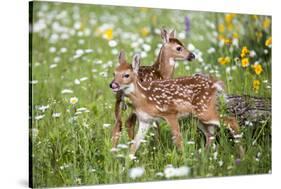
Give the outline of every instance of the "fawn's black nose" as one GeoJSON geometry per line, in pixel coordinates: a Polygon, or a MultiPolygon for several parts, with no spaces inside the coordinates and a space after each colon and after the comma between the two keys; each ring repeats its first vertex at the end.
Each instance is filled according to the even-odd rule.
{"type": "Polygon", "coordinates": [[[194,54],[190,52],[187,58],[188,61],[190,61],[194,59],[195,59],[195,55],[194,54]]]}
{"type": "Polygon", "coordinates": [[[119,88],[119,86],[116,82],[112,81],[109,85],[109,86],[111,89],[115,89],[119,88]]]}

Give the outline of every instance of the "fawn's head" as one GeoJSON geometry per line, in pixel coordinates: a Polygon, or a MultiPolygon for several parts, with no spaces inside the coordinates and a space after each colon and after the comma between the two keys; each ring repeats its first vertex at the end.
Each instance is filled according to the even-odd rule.
{"type": "Polygon", "coordinates": [[[128,64],[126,61],[124,52],[122,51],[121,51],[118,58],[119,58],[119,63],[117,67],[115,68],[114,77],[113,81],[109,85],[112,90],[112,91],[116,92],[122,90],[125,92],[123,93],[129,93],[133,91],[134,89],[134,83],[137,79],[138,72],[140,63],[140,55],[138,54],[134,55],[132,64],[128,64]]]}
{"type": "Polygon", "coordinates": [[[175,30],[169,33],[166,29],[162,29],[161,32],[161,36],[164,44],[163,45],[162,50],[165,54],[168,57],[173,59],[171,60],[186,60],[190,61],[194,59],[195,59],[195,55],[186,48],[181,41],[176,38],[175,30]]]}

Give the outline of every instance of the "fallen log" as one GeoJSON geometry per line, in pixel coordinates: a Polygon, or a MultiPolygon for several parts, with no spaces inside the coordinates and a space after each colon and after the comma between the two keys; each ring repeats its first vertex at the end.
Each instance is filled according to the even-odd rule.
{"type": "Polygon", "coordinates": [[[271,98],[261,97],[252,96],[246,95],[240,95],[242,96],[236,95],[229,95],[227,96],[226,97],[226,108],[229,113],[232,114],[236,117],[237,117],[240,123],[244,123],[247,121],[253,122],[257,122],[268,119],[271,115],[271,98]]]}

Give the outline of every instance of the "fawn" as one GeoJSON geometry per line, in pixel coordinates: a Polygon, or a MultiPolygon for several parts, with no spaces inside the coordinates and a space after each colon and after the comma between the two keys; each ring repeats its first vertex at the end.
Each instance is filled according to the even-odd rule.
{"type": "MultiPolygon", "coordinates": [[[[183,143],[179,127],[178,119],[186,116],[191,113],[199,119],[201,129],[205,135],[206,139],[206,146],[210,145],[211,141],[215,134],[215,127],[220,125],[218,112],[216,109],[217,92],[223,89],[223,83],[212,78],[201,74],[197,74],[193,76],[185,77],[181,77],[176,79],[158,80],[147,82],[141,82],[139,77],[138,77],[140,65],[140,56],[135,54],[132,64],[128,64],[124,58],[124,53],[121,51],[119,58],[119,66],[115,69],[114,78],[110,85],[110,86],[114,92],[121,90],[132,101],[139,123],[139,128],[130,149],[130,154],[134,155],[140,145],[141,141],[145,136],[152,122],[161,118],[165,120],[171,127],[174,142],[179,149],[183,149],[183,143]]],[[[230,120],[226,120],[232,129],[238,125],[231,126],[231,124],[237,124],[230,120]]]]}
{"type": "MultiPolygon", "coordinates": [[[[155,80],[168,79],[172,77],[174,70],[175,60],[186,60],[190,61],[195,58],[194,54],[188,51],[184,46],[175,36],[175,30],[169,33],[166,29],[161,29],[161,36],[163,40],[163,44],[161,48],[158,56],[155,62],[152,66],[141,66],[138,70],[138,77],[141,82],[145,82],[155,80]]],[[[121,114],[121,110],[124,93],[122,90],[117,92],[116,96],[115,111],[115,125],[112,132],[112,137],[113,147],[116,146],[119,138],[122,127],[121,114]]],[[[134,127],[136,120],[136,114],[132,112],[126,122],[126,125],[128,129],[128,134],[130,139],[133,139],[134,135],[134,127]]],[[[123,60],[125,58],[123,53],[121,53],[119,59],[123,60]]]]}

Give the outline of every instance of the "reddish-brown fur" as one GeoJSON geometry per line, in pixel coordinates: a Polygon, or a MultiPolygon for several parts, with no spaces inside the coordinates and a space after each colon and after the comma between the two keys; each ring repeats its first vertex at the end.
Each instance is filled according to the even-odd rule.
{"type": "MultiPolygon", "coordinates": [[[[190,113],[196,116],[202,124],[201,128],[206,136],[207,145],[209,145],[214,134],[214,125],[219,126],[219,115],[216,109],[216,94],[218,90],[222,88],[221,82],[200,74],[197,74],[193,76],[174,79],[161,80],[148,82],[140,82],[138,77],[139,61],[139,56],[135,56],[132,65],[127,64],[125,60],[121,60],[119,65],[115,71],[115,77],[112,83],[114,83],[114,90],[122,90],[129,97],[132,102],[140,124],[139,130],[134,140],[134,143],[131,147],[131,154],[135,153],[140,144],[140,140],[142,139],[149,128],[149,124],[159,118],[161,118],[167,121],[171,127],[174,141],[179,148],[182,148],[183,144],[178,122],[178,118],[185,116],[190,113]],[[129,77],[123,77],[127,75],[129,77]]],[[[229,124],[233,124],[230,121],[229,124]]]]}
{"type": "MultiPolygon", "coordinates": [[[[192,54],[189,52],[179,40],[175,38],[175,32],[168,33],[164,28],[161,32],[161,36],[164,42],[163,45],[155,62],[152,66],[141,66],[138,71],[138,77],[141,82],[145,82],[155,80],[167,79],[172,77],[174,69],[174,65],[169,62],[169,58],[176,59],[189,59],[192,54]],[[176,49],[177,47],[181,47],[182,51],[177,53],[176,49]]],[[[115,112],[115,125],[112,132],[112,138],[113,146],[116,146],[119,138],[122,126],[121,115],[122,100],[124,95],[122,91],[118,91],[116,95],[115,112]]],[[[126,125],[128,129],[128,134],[131,139],[134,137],[134,126],[136,122],[136,114],[132,112],[126,122],[126,125]]],[[[120,60],[125,59],[125,57],[119,57],[120,60]]]]}

